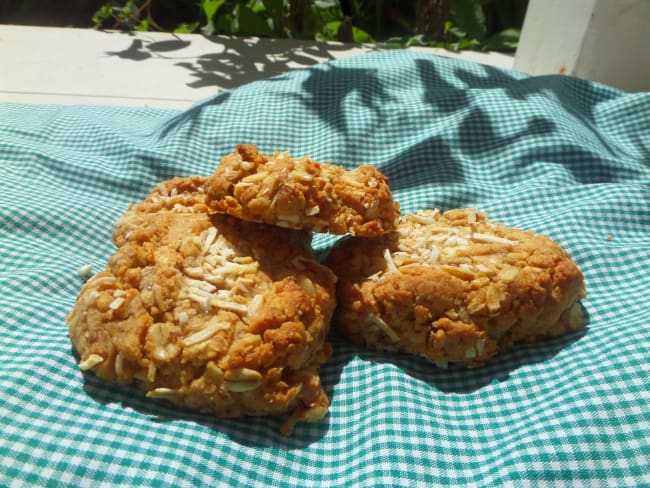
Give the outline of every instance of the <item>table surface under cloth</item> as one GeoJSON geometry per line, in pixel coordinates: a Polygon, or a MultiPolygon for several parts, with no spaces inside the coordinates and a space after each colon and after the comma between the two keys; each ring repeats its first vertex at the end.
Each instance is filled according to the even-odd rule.
{"type": "MultiPolygon", "coordinates": [[[[124,486],[502,486],[650,486],[650,346],[650,94],[627,94],[599,85],[563,76],[528,77],[523,74],[450,59],[396,50],[369,54],[311,67],[228,90],[183,112],[140,108],[1,104],[0,113],[0,485],[124,486]],[[322,367],[322,379],[331,401],[330,413],[321,423],[299,424],[291,438],[279,435],[280,419],[218,420],[147,399],[133,387],[115,387],[80,372],[71,349],[65,321],[82,284],[75,270],[90,263],[98,273],[116,248],[111,241],[112,224],[131,203],[142,199],[159,181],[176,176],[211,173],[221,157],[240,143],[256,143],[263,152],[283,150],[351,168],[364,162],[378,166],[387,176],[404,212],[427,208],[473,207],[486,211],[494,221],[546,234],[561,243],[584,272],[589,297],[584,300],[585,330],[550,341],[517,347],[480,369],[439,369],[422,359],[365,351],[332,335],[334,357],[322,367]]],[[[322,252],[335,241],[334,237],[317,235],[313,245],[322,252]]]]}

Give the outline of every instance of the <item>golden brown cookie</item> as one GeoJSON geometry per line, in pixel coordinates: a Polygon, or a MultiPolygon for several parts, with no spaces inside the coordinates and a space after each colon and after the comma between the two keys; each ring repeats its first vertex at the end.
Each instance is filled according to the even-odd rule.
{"type": "Polygon", "coordinates": [[[142,203],[133,206],[117,221],[113,238],[118,248],[105,269],[84,284],[75,305],[67,318],[71,340],[80,357],[80,369],[93,371],[99,378],[122,384],[136,383],[150,396],[221,417],[233,417],[290,414],[284,433],[289,433],[295,421],[320,419],[327,413],[328,399],[320,384],[318,368],[328,358],[331,349],[325,338],[335,304],[333,272],[313,260],[309,248],[311,236],[304,232],[241,221],[226,215],[208,215],[203,190],[205,177],[176,178],[160,184],[142,203]]]}
{"type": "Polygon", "coordinates": [[[277,152],[272,156],[263,155],[253,145],[238,145],[235,152],[223,158],[206,185],[208,204],[212,211],[230,214],[244,220],[266,223],[284,227],[337,234],[350,233],[361,236],[378,236],[393,228],[399,216],[399,205],[393,200],[388,184],[388,178],[372,165],[362,165],[349,172],[339,166],[312,161],[308,157],[293,159],[285,152],[277,152]]]}
{"type": "Polygon", "coordinates": [[[561,246],[547,237],[489,222],[485,215],[472,209],[445,212],[425,211],[406,215],[394,232],[377,239],[353,238],[345,239],[332,250],[326,263],[338,276],[337,292],[338,304],[333,321],[352,341],[378,350],[401,351],[426,357],[443,368],[450,362],[479,367],[496,354],[511,348],[515,343],[532,342],[550,336],[558,336],[581,326],[581,307],[578,300],[585,296],[583,275],[561,246]]]}

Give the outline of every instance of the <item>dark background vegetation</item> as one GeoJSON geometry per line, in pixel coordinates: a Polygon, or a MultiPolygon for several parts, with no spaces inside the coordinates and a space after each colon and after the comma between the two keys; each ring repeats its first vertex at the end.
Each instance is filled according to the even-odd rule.
{"type": "Polygon", "coordinates": [[[29,25],[132,30],[148,31],[153,30],[183,33],[242,35],[283,38],[330,40],[349,42],[378,42],[384,44],[402,46],[414,44],[452,49],[495,50],[509,51],[515,49],[529,0],[110,0],[0,0],[0,23],[29,25]]]}

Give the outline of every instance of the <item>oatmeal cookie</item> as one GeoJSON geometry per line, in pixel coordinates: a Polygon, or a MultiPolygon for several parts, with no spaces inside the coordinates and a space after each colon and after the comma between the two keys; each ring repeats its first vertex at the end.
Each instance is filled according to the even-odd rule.
{"type": "Polygon", "coordinates": [[[148,397],[165,399],[177,404],[221,417],[276,415],[290,414],[283,431],[288,434],[296,421],[321,419],[328,410],[328,399],[321,386],[318,369],[332,351],[325,339],[335,304],[334,290],[336,278],[331,271],[311,258],[309,233],[242,221],[226,215],[208,215],[203,189],[205,178],[189,177],[162,182],[142,203],[132,206],[117,222],[113,237],[118,248],[105,269],[85,283],[67,320],[72,343],[80,356],[80,369],[93,371],[99,378],[121,384],[138,384],[148,397]]]}
{"type": "Polygon", "coordinates": [[[557,336],[581,327],[582,308],[578,300],[585,296],[583,275],[561,246],[547,237],[489,222],[484,214],[471,209],[445,211],[423,211],[405,216],[394,232],[377,239],[353,238],[345,239],[332,250],[326,262],[338,276],[337,292],[338,304],[333,321],[352,341],[378,350],[401,351],[426,357],[443,368],[450,362],[472,367],[483,365],[487,360],[517,343],[534,341],[551,336],[557,336]]]}
{"type": "Polygon", "coordinates": [[[235,152],[223,158],[206,185],[208,204],[213,211],[232,215],[245,220],[267,223],[284,227],[339,234],[350,233],[361,236],[378,236],[393,228],[399,216],[399,205],[393,200],[388,184],[388,178],[372,165],[362,165],[349,172],[339,166],[312,161],[307,157],[295,159],[285,152],[277,152],[272,156],[264,156],[253,145],[238,145],[235,152]]]}

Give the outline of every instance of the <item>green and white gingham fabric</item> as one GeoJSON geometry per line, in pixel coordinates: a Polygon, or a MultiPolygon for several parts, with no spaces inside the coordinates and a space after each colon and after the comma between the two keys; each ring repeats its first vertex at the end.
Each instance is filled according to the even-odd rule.
{"type": "MultiPolygon", "coordinates": [[[[613,486],[650,486],[650,94],[626,94],[604,86],[561,76],[527,77],[519,73],[404,51],[384,51],[316,66],[226,91],[185,111],[78,106],[0,104],[0,486],[366,486],[613,486]],[[331,400],[330,414],[323,422],[299,425],[291,438],[279,435],[280,419],[218,420],[146,399],[136,388],[111,386],[79,371],[69,342],[65,320],[82,283],[76,269],[89,264],[98,273],[115,249],[110,239],[113,223],[130,203],[142,199],[157,182],[177,175],[208,174],[237,143],[255,143],[265,152],[284,150],[349,167],[371,162],[387,174],[402,209],[477,207],[504,224],[542,232],[562,243],[584,272],[588,289],[583,332],[537,344],[520,346],[480,369],[438,369],[422,359],[364,351],[333,335],[334,357],[322,369],[323,382],[331,400]]],[[[324,252],[335,238],[317,235],[313,244],[324,252]]]]}

